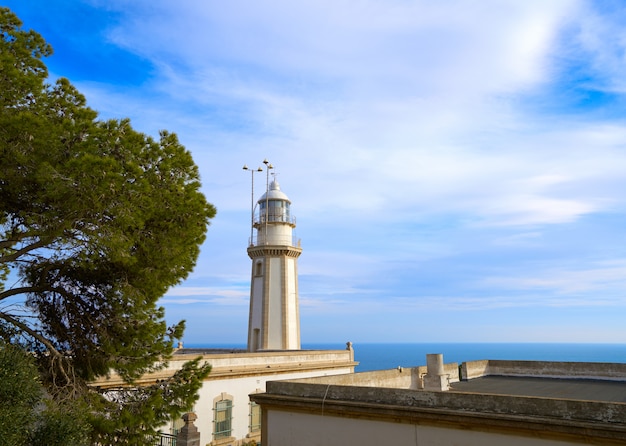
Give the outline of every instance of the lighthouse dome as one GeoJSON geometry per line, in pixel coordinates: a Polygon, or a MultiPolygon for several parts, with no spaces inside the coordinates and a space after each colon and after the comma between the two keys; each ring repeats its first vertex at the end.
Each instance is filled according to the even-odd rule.
{"type": "Polygon", "coordinates": [[[280,186],[278,182],[274,179],[269,186],[269,190],[259,198],[258,203],[261,203],[267,200],[278,200],[285,201],[291,203],[287,195],[280,190],[280,186]]]}

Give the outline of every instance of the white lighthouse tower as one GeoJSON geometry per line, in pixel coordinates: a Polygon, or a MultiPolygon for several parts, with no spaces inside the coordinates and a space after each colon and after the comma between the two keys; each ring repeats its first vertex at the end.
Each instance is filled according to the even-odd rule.
{"type": "MultiPolygon", "coordinates": [[[[281,190],[277,180],[273,179],[267,186],[267,190],[256,203],[257,212],[252,211],[252,225],[256,232],[251,238],[247,252],[252,261],[248,345],[248,351],[271,350],[299,350],[301,345],[300,341],[297,260],[302,251],[299,245],[293,238],[293,228],[295,228],[295,219],[290,212],[291,201],[281,190]]],[[[266,169],[272,168],[266,162],[266,169]]]]}

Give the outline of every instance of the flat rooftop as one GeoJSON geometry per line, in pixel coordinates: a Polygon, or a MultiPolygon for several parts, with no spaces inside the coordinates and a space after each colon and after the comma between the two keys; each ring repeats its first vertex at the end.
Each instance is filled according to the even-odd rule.
{"type": "MultiPolygon", "coordinates": [[[[241,349],[215,348],[179,348],[174,353],[164,368],[152,373],[147,374],[136,380],[137,384],[152,384],[158,380],[168,378],[181,369],[186,362],[198,358],[203,362],[211,364],[212,369],[206,380],[227,379],[260,376],[276,375],[276,379],[287,373],[297,373],[317,371],[321,374],[330,371],[334,373],[352,373],[358,362],[354,362],[354,353],[352,349],[338,350],[291,350],[247,352],[241,349]]],[[[101,378],[91,383],[102,388],[112,388],[127,385],[115,372],[111,372],[110,376],[101,378]]]]}
{"type": "Polygon", "coordinates": [[[179,348],[174,351],[174,355],[194,355],[192,354],[199,355],[224,354],[247,353],[247,349],[233,348],[179,348]]]}
{"type": "Polygon", "coordinates": [[[590,363],[535,361],[486,360],[447,364],[432,360],[433,355],[427,355],[427,366],[403,368],[338,375],[267,382],[266,392],[250,395],[251,399],[262,406],[262,410],[304,413],[308,414],[421,425],[497,433],[578,443],[622,445],[626,443],[626,363],[590,363]]]}
{"type": "Polygon", "coordinates": [[[451,383],[450,391],[466,393],[551,398],[585,401],[592,401],[626,403],[626,381],[615,381],[592,379],[578,379],[534,377],[498,376],[486,376],[464,381],[451,383]]]}

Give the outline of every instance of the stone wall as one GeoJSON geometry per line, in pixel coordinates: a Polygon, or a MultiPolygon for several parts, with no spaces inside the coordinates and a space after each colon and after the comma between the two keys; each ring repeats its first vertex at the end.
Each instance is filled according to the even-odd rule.
{"type": "Polygon", "coordinates": [[[593,363],[571,362],[529,361],[494,360],[464,362],[461,367],[462,380],[466,380],[486,376],[505,376],[528,377],[559,378],[614,380],[623,381],[626,376],[626,364],[616,363],[593,363]]]}
{"type": "MultiPolygon", "coordinates": [[[[418,367],[400,367],[393,369],[364,372],[354,374],[336,375],[331,378],[327,377],[318,377],[292,380],[292,382],[309,383],[323,382],[334,385],[389,388],[406,389],[424,389],[423,379],[427,372],[427,366],[420,366],[418,367]]],[[[460,378],[459,373],[459,367],[457,363],[444,364],[444,373],[448,378],[450,383],[459,382],[460,378]]]]}
{"type": "Polygon", "coordinates": [[[388,432],[391,436],[387,442],[366,437],[356,444],[373,446],[378,444],[411,445],[430,429],[441,429],[450,439],[450,443],[419,441],[420,445],[445,445],[450,444],[477,445],[536,445],[553,444],[553,439],[562,442],[557,444],[626,444],[626,403],[607,402],[441,391],[436,392],[390,387],[371,387],[366,385],[367,377],[357,375],[350,382],[343,376],[299,380],[268,382],[266,393],[251,396],[264,410],[263,443],[274,446],[289,445],[288,437],[302,446],[323,444],[327,446],[356,443],[327,442],[319,443],[319,434],[332,426],[337,429],[336,438],[360,437],[362,429],[367,429],[375,422],[380,422],[380,432],[388,432]],[[475,441],[469,442],[463,437],[470,431],[477,433],[475,441]],[[296,429],[295,419],[301,420],[301,428],[296,429]],[[511,437],[506,442],[503,436],[511,437]]]}

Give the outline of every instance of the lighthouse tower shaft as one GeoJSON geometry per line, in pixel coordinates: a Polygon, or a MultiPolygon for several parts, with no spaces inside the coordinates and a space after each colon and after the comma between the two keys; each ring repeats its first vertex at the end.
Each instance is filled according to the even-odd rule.
{"type": "Polygon", "coordinates": [[[269,350],[297,350],[301,348],[300,337],[297,260],[302,251],[300,247],[295,245],[293,238],[294,219],[290,216],[290,202],[286,195],[280,191],[278,183],[274,180],[270,185],[268,190],[257,202],[259,212],[253,224],[257,236],[250,242],[247,252],[252,261],[249,323],[248,338],[248,351],[269,350]]]}

